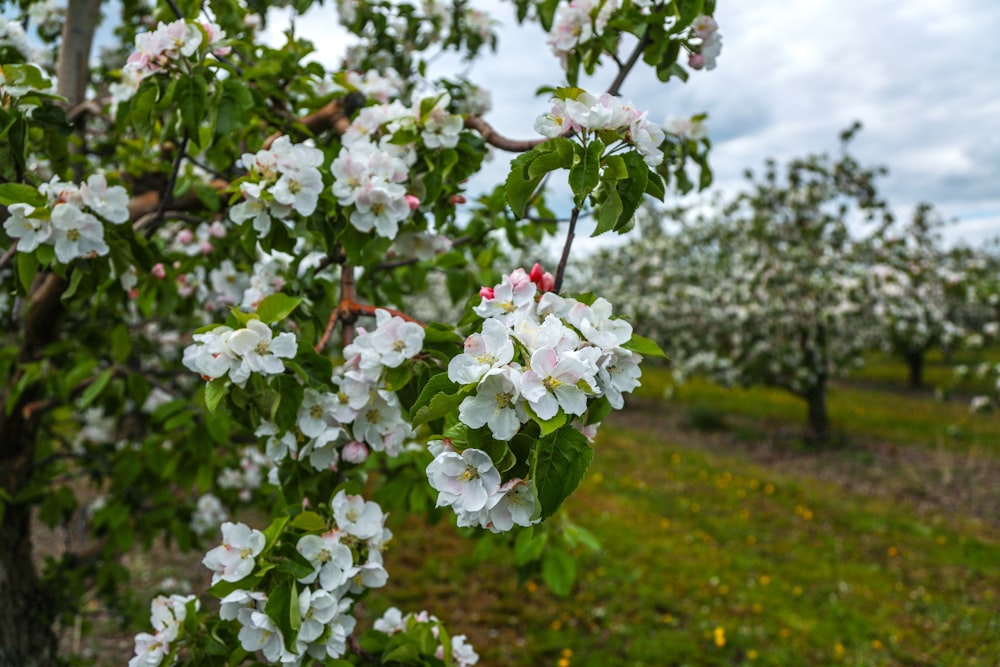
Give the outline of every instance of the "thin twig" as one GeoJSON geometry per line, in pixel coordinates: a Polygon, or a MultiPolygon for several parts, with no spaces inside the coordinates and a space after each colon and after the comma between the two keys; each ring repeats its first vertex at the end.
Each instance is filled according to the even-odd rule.
{"type": "Polygon", "coordinates": [[[626,62],[619,66],[619,72],[606,92],[611,95],[618,95],[621,87],[632,69],[634,67],[645,48],[650,42],[649,32],[647,30],[639,40],[630,56],[626,62]]]}
{"type": "Polygon", "coordinates": [[[12,243],[8,249],[4,252],[3,256],[0,256],[0,270],[2,270],[12,259],[16,252],[17,244],[19,239],[14,239],[12,243]]]}
{"type": "MultiPolygon", "coordinates": [[[[354,271],[354,267],[346,263],[341,266],[341,304],[349,303],[353,303],[355,294],[356,287],[354,271]]],[[[344,320],[342,331],[342,342],[345,348],[353,342],[355,330],[353,322],[357,319],[348,311],[344,320]]]]}
{"type": "Polygon", "coordinates": [[[333,309],[329,317],[327,325],[321,338],[314,347],[314,350],[318,353],[320,353],[326,345],[339,318],[340,312],[340,307],[339,306],[333,309]]]}
{"type": "Polygon", "coordinates": [[[566,239],[555,277],[554,287],[553,291],[558,294],[561,288],[565,271],[575,234],[575,228],[580,212],[578,208],[573,207],[566,239]]]}
{"type": "Polygon", "coordinates": [[[175,159],[170,177],[166,188],[163,195],[160,200],[155,216],[146,234],[147,238],[150,237],[158,226],[163,220],[168,205],[172,199],[173,193],[179,174],[181,164],[185,156],[186,149],[189,139],[189,135],[186,130],[178,149],[178,153],[175,159]]]}

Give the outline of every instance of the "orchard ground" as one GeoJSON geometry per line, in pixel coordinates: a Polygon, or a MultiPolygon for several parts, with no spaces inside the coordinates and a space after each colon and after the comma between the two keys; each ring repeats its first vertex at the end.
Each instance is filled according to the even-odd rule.
{"type": "MultiPolygon", "coordinates": [[[[641,388],[627,407],[601,428],[593,465],[579,491],[566,504],[573,521],[593,533],[602,544],[600,552],[579,548],[579,580],[570,596],[559,598],[533,580],[515,581],[508,551],[498,547],[483,557],[445,521],[427,526],[411,515],[386,554],[390,584],[367,600],[369,619],[390,606],[433,610],[455,634],[466,633],[481,655],[481,665],[635,666],[698,665],[993,665],[1000,648],[1000,420],[997,415],[968,415],[967,400],[936,401],[932,391],[908,391],[902,363],[874,356],[865,370],[832,390],[829,405],[839,442],[819,451],[803,445],[804,404],[772,389],[729,390],[698,380],[674,390],[667,369],[646,367],[641,388]]],[[[162,550],[130,559],[139,594],[151,597],[169,576],[200,591],[208,573],[198,563],[200,556],[162,550]]],[[[101,631],[82,647],[72,625],[63,633],[66,644],[106,665],[123,664],[132,650],[132,636],[116,629],[106,611],[94,610],[101,631]]],[[[949,365],[938,358],[929,363],[929,381],[945,381],[949,365]]]]}

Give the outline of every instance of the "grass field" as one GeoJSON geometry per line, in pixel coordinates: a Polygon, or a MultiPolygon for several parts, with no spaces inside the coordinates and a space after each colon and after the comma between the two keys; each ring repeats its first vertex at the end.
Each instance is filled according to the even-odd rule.
{"type": "MultiPolygon", "coordinates": [[[[603,427],[588,478],[567,504],[574,522],[591,531],[603,545],[600,551],[579,550],[579,584],[562,600],[533,580],[517,583],[505,548],[483,560],[447,525],[424,526],[414,521],[401,529],[386,564],[399,560],[385,600],[370,600],[373,613],[392,603],[405,609],[430,609],[476,642],[486,665],[623,666],[713,665],[1000,665],[1000,420],[995,416],[970,417],[965,402],[940,403],[928,393],[899,391],[892,386],[844,384],[831,393],[831,415],[841,446],[819,451],[806,450],[799,435],[804,427],[804,405],[782,393],[765,390],[726,390],[701,381],[685,386],[665,401],[668,373],[653,368],[632,406],[603,427]]],[[[906,375],[898,364],[901,386],[906,375]]]]}

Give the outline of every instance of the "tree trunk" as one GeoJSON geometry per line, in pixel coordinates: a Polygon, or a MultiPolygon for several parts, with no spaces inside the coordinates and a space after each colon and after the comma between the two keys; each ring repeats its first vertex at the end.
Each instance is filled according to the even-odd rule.
{"type": "MultiPolygon", "coordinates": [[[[32,480],[35,454],[37,416],[23,409],[30,403],[44,398],[39,384],[24,391],[8,414],[0,413],[0,510],[0,667],[55,667],[58,663],[58,643],[53,625],[59,610],[37,575],[32,556],[32,501],[11,502],[24,490],[40,480],[32,480]]],[[[67,98],[71,108],[84,101],[89,79],[90,52],[100,12],[101,0],[69,0],[57,67],[58,93],[67,98]]],[[[60,298],[66,283],[53,273],[38,282],[30,296],[22,324],[20,362],[38,361],[38,355],[45,345],[58,337],[57,325],[62,309],[60,298]]],[[[17,380],[16,376],[2,379],[8,384],[0,390],[0,405],[6,404],[6,393],[17,380]]]]}
{"type": "Polygon", "coordinates": [[[923,387],[924,351],[906,352],[905,359],[908,365],[909,377],[909,385],[911,389],[919,389],[923,387]]]}
{"type": "Polygon", "coordinates": [[[24,417],[21,405],[37,397],[38,389],[32,386],[9,416],[0,411],[0,488],[6,501],[0,500],[0,614],[0,667],[48,667],[56,665],[57,642],[53,628],[53,607],[38,578],[32,557],[32,533],[31,528],[32,502],[11,502],[31,481],[36,435],[34,428],[24,417]]]}
{"type": "Polygon", "coordinates": [[[810,432],[810,439],[817,444],[826,444],[830,437],[830,423],[827,408],[825,383],[820,383],[805,394],[808,405],[808,416],[810,432]]]}

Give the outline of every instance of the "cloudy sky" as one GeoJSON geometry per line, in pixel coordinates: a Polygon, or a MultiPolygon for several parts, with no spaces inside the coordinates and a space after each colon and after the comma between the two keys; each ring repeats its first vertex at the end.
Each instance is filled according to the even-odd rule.
{"type": "MultiPolygon", "coordinates": [[[[792,2],[785,0],[719,0],[716,15],[725,44],[715,71],[694,73],[688,83],[660,84],[649,71],[637,70],[621,91],[639,107],[649,109],[653,121],[707,111],[717,189],[732,193],[741,187],[743,169],[758,166],[768,155],[781,160],[813,152],[836,151],[838,132],[859,119],[865,128],[855,141],[854,152],[867,164],[884,164],[891,170],[880,188],[900,216],[907,216],[917,202],[929,201],[957,223],[946,232],[948,241],[976,244],[1000,234],[1000,4],[995,0],[815,0],[792,2]]],[[[467,72],[470,79],[492,89],[494,108],[486,118],[504,133],[517,138],[535,136],[531,128],[534,117],[547,109],[545,100],[533,96],[536,87],[561,83],[563,75],[538,26],[517,27],[508,2],[488,0],[479,3],[501,21],[499,51],[475,63],[467,72]]],[[[297,25],[297,32],[316,41],[319,59],[333,66],[346,45],[322,11],[297,25]]],[[[498,154],[482,178],[483,188],[505,177],[509,156],[498,154]]],[[[461,63],[443,58],[435,62],[436,73],[449,74],[464,68],[461,63]]],[[[609,69],[584,86],[599,92],[616,73],[609,69]]]]}

